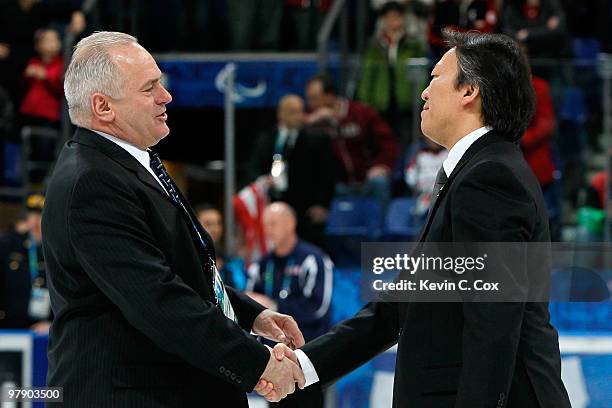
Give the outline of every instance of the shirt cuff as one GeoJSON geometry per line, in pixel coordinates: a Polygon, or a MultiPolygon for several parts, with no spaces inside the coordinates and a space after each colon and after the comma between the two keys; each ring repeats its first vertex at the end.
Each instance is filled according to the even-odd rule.
{"type": "Polygon", "coordinates": [[[319,382],[319,378],[314,366],[311,361],[308,357],[301,349],[296,349],[295,353],[302,369],[305,379],[305,387],[313,384],[319,382]]]}

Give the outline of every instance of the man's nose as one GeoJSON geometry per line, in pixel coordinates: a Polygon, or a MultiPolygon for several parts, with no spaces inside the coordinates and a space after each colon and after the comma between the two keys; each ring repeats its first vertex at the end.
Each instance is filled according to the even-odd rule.
{"type": "Polygon", "coordinates": [[[421,94],[421,98],[423,101],[427,101],[429,98],[429,86],[423,90],[421,94]]]}
{"type": "Polygon", "coordinates": [[[173,99],[171,95],[167,89],[165,87],[161,86],[161,91],[159,99],[159,104],[169,104],[172,100],[173,99]]]}

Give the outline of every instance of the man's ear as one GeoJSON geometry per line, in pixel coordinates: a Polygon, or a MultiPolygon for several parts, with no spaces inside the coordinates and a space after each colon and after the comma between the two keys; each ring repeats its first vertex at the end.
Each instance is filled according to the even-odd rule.
{"type": "Polygon", "coordinates": [[[463,106],[468,105],[474,102],[480,95],[480,91],[478,85],[469,84],[464,86],[462,90],[463,94],[461,98],[461,102],[463,106]]]}
{"type": "Polygon", "coordinates": [[[94,117],[103,122],[109,123],[113,121],[115,117],[115,113],[111,107],[107,96],[100,93],[94,93],[91,98],[91,106],[92,112],[94,117]]]}

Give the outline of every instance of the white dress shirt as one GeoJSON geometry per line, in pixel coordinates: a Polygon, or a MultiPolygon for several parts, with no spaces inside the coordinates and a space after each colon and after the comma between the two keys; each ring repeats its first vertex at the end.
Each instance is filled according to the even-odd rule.
{"type": "MultiPolygon", "coordinates": [[[[443,165],[447,177],[451,175],[457,164],[468,149],[473,143],[485,134],[489,132],[492,128],[485,126],[473,131],[459,140],[451,149],[443,165]]],[[[298,349],[295,352],[304,374],[305,380],[305,386],[311,385],[319,381],[319,378],[315,368],[308,356],[302,351],[302,350],[298,349]]]]}
{"type": "Polygon", "coordinates": [[[161,182],[155,174],[152,169],[150,165],[150,158],[148,150],[143,150],[138,147],[131,144],[121,139],[117,138],[113,136],[97,130],[91,130],[94,132],[114,143],[125,150],[139,162],[153,177],[162,187],[163,191],[166,191],[161,182]]]}
{"type": "Polygon", "coordinates": [[[450,176],[458,163],[470,146],[477,140],[485,134],[492,130],[492,127],[484,126],[468,134],[459,140],[450,150],[446,159],[443,163],[443,166],[447,177],[451,177],[450,176]]]}

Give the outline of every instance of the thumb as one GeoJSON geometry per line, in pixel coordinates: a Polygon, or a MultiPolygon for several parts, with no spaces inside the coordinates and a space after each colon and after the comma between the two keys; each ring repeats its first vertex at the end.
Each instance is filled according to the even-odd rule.
{"type": "Polygon", "coordinates": [[[279,343],[273,348],[273,352],[274,356],[278,361],[282,361],[285,357],[285,351],[284,349],[285,345],[281,343],[279,343]]]}

